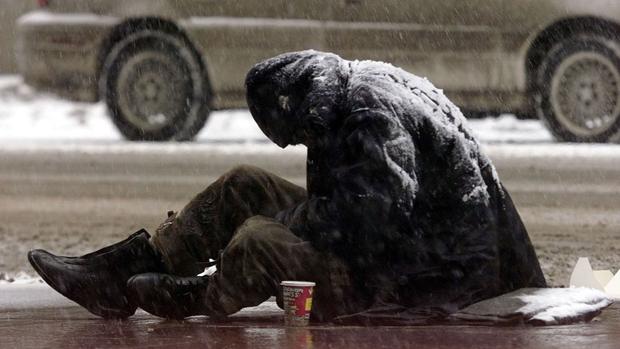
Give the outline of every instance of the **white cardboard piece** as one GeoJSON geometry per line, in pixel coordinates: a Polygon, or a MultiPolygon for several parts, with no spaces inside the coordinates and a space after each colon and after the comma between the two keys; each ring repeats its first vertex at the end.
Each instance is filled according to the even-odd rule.
{"type": "Polygon", "coordinates": [[[609,281],[605,287],[605,291],[609,296],[614,298],[616,299],[620,299],[620,269],[613,278],[609,281]]]}
{"type": "Polygon", "coordinates": [[[614,275],[610,270],[593,270],[594,278],[598,281],[600,285],[608,285],[611,280],[613,279],[614,275]]]}
{"type": "Polygon", "coordinates": [[[610,297],[617,299],[620,299],[620,269],[615,275],[609,270],[593,270],[588,258],[580,257],[577,262],[570,277],[569,285],[572,287],[585,287],[597,289],[606,293],[610,297]]]}

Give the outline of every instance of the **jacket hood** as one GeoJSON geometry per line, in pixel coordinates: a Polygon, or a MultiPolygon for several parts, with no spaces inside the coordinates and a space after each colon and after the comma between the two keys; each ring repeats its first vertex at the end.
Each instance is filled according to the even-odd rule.
{"type": "Polygon", "coordinates": [[[345,91],[348,74],[348,62],[333,54],[310,50],[298,52],[285,53],[256,64],[248,73],[246,79],[247,102],[252,116],[266,136],[279,146],[283,148],[291,144],[303,144],[308,145],[332,127],[342,112],[339,107],[345,91]]]}

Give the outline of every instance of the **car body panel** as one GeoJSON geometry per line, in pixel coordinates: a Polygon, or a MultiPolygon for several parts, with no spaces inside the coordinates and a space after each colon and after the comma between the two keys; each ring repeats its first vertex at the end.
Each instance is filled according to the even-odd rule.
{"type": "Polygon", "coordinates": [[[26,82],[38,88],[52,91],[69,98],[85,101],[93,101],[97,99],[97,82],[99,65],[98,57],[103,43],[114,26],[121,22],[120,18],[109,16],[101,16],[87,13],[73,14],[53,14],[45,12],[31,12],[21,17],[17,22],[18,36],[16,48],[18,69],[26,82]]]}
{"type": "Polygon", "coordinates": [[[321,0],[313,1],[314,4],[323,6],[308,6],[309,2],[300,2],[293,7],[287,0],[271,1],[259,11],[253,10],[256,5],[250,6],[250,2],[226,2],[227,6],[222,3],[208,11],[208,15],[199,13],[179,21],[179,25],[185,31],[204,59],[211,85],[215,95],[214,105],[220,108],[227,108],[244,106],[245,96],[243,85],[246,72],[257,62],[283,52],[309,49],[323,49],[323,41],[324,21],[327,17],[324,8],[329,8],[331,0],[321,0]],[[251,12],[257,17],[247,17],[251,12]]]}
{"type": "MultiPolygon", "coordinates": [[[[497,61],[498,49],[501,45],[500,36],[490,24],[483,21],[471,21],[469,16],[457,16],[459,10],[471,3],[457,0],[438,1],[420,0],[405,1],[399,0],[387,0],[379,2],[359,0],[360,1],[341,1],[334,10],[334,20],[341,25],[328,33],[329,50],[337,52],[348,58],[366,57],[372,59],[390,62],[418,75],[425,76],[439,86],[453,90],[477,90],[498,88],[499,82],[492,74],[493,65],[487,61],[497,61]]],[[[480,0],[478,2],[492,3],[493,0],[480,0]]],[[[488,5],[481,8],[488,11],[488,5]]]]}
{"type": "Polygon", "coordinates": [[[529,107],[526,63],[530,46],[541,32],[555,23],[572,18],[597,18],[620,24],[620,2],[613,0],[397,0],[326,0],[306,1],[274,0],[265,2],[212,0],[92,0],[87,2],[78,0],[55,0],[47,11],[27,14],[19,22],[20,72],[36,86],[50,88],[75,99],[97,100],[98,58],[105,55],[104,43],[115,26],[129,19],[150,17],[169,20],[183,30],[203,60],[214,96],[212,108],[245,107],[243,80],[247,71],[256,61],[287,51],[313,49],[333,51],[349,59],[372,59],[390,62],[416,74],[427,77],[446,92],[457,104],[471,110],[526,111],[529,107]],[[48,21],[32,20],[37,13],[46,13],[48,21]],[[86,16],[94,20],[80,22],[76,19],[86,16]],[[67,89],[71,84],[80,87],[67,89]]]}

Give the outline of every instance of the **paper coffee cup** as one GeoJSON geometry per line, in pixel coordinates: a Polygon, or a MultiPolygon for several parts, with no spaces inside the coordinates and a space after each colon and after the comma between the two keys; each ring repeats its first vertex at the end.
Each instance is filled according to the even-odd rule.
{"type": "Polygon", "coordinates": [[[304,326],[308,325],[312,304],[312,295],[315,284],[314,282],[299,281],[283,281],[281,282],[285,315],[285,325],[290,326],[304,326]]]}

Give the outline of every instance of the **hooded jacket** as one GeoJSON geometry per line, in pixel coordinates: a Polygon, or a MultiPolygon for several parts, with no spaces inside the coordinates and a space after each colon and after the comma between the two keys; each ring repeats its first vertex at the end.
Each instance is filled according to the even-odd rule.
{"type": "Polygon", "coordinates": [[[278,214],[277,219],[321,251],[330,252],[346,261],[359,285],[365,292],[369,304],[398,304],[409,307],[440,308],[449,313],[474,302],[524,287],[545,287],[545,280],[526,230],[508,193],[502,185],[490,160],[482,151],[459,109],[427,80],[385,63],[370,61],[347,61],[334,54],[313,51],[304,51],[283,54],[259,63],[251,69],[246,78],[247,100],[252,115],[263,132],[280,147],[295,144],[307,145],[307,201],[278,214]]]}

